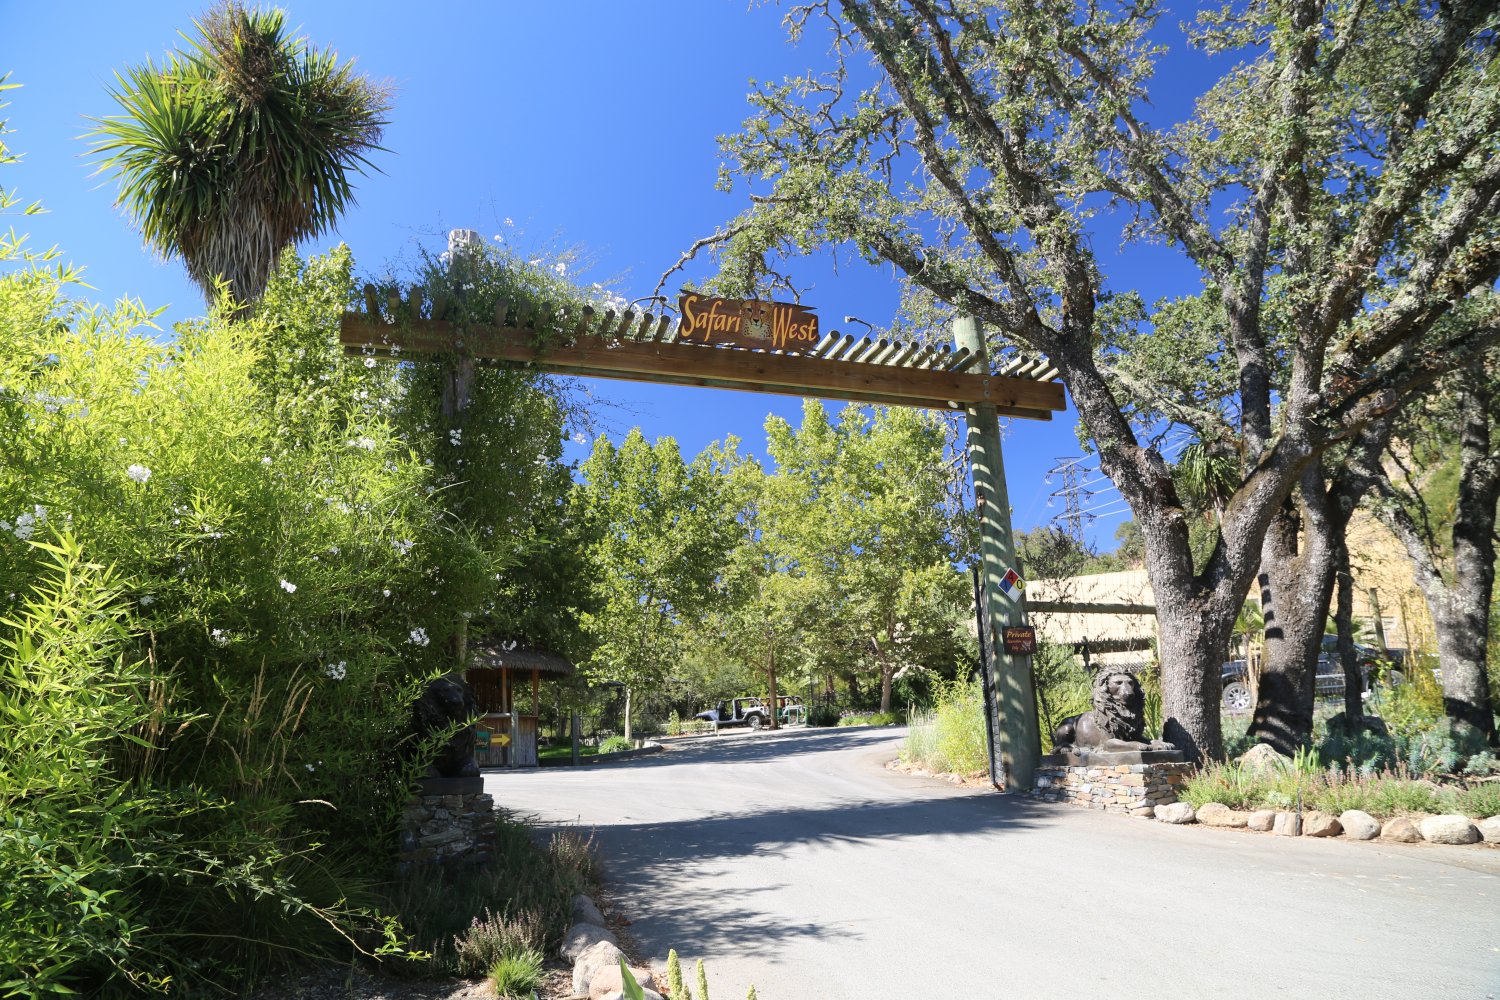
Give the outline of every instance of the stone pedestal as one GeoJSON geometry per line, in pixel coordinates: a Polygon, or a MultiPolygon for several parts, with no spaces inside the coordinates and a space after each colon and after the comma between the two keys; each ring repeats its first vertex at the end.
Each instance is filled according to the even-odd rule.
{"type": "Polygon", "coordinates": [[[1176,802],[1178,785],[1193,771],[1193,765],[1185,762],[1181,751],[1093,752],[1076,750],[1046,755],[1040,759],[1033,790],[1029,794],[1039,799],[1146,817],[1151,817],[1155,806],[1176,802]]]}
{"type": "Polygon", "coordinates": [[[461,778],[428,778],[420,779],[406,808],[401,839],[400,862],[403,868],[415,864],[479,864],[487,861],[493,850],[495,835],[494,803],[492,797],[484,792],[483,778],[478,777],[461,778]]]}

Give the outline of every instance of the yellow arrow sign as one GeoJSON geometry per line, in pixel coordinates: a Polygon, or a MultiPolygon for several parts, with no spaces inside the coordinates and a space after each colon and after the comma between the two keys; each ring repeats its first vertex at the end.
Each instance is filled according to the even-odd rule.
{"type": "Polygon", "coordinates": [[[501,746],[507,746],[511,741],[509,734],[499,734],[494,736],[493,741],[501,746]]]}

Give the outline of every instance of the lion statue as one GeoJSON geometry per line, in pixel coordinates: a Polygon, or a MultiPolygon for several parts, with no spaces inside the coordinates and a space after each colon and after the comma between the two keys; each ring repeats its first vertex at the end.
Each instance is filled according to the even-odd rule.
{"type": "Polygon", "coordinates": [[[1144,729],[1144,695],[1138,678],[1132,673],[1107,667],[1096,672],[1091,689],[1092,711],[1067,718],[1054,730],[1054,750],[1089,750],[1112,752],[1176,749],[1173,745],[1160,740],[1146,740],[1144,729]]]}
{"type": "Polygon", "coordinates": [[[439,747],[437,755],[426,769],[424,777],[476,777],[481,773],[474,755],[475,737],[472,720],[479,714],[477,700],[467,683],[456,675],[448,675],[432,680],[412,707],[411,729],[416,738],[416,745],[420,746],[434,734],[450,731],[455,723],[465,724],[439,747]]]}

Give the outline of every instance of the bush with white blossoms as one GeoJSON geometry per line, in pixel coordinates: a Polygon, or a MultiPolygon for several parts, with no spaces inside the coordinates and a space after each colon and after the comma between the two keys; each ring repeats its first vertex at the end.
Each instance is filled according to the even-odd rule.
{"type": "MultiPolygon", "coordinates": [[[[242,873],[244,906],[297,915],[312,937],[335,925],[364,940],[370,924],[348,899],[277,895],[301,890],[307,870],[339,873],[327,888],[358,899],[359,873],[390,870],[394,827],[417,763],[402,752],[412,700],[426,679],[452,667],[450,638],[461,628],[526,635],[565,654],[577,639],[571,611],[586,588],[564,513],[571,472],[559,461],[571,406],[557,382],[528,372],[480,371],[461,422],[438,421],[441,364],[419,359],[401,366],[343,355],[337,336],[339,316],[354,295],[349,255],[341,249],[319,260],[285,256],[259,305],[236,322],[219,315],[180,326],[164,341],[137,304],[99,310],[69,301],[57,276],[0,274],[0,593],[20,607],[55,579],[55,555],[36,546],[66,536],[69,551],[120,576],[106,597],[122,628],[109,652],[78,643],[79,672],[107,676],[124,658],[139,658],[138,688],[111,688],[111,697],[144,713],[129,731],[147,734],[143,745],[121,741],[86,685],[47,691],[70,726],[55,737],[83,755],[37,751],[58,773],[37,780],[62,788],[67,768],[128,778],[135,796],[170,788],[198,804],[142,819],[161,842],[190,844],[220,873],[242,873]]],[[[146,925],[134,935],[165,952],[204,944],[165,938],[149,901],[220,891],[217,879],[166,878],[144,866],[111,897],[146,925]]],[[[495,260],[475,287],[491,304],[504,284],[586,299],[545,264],[518,277],[495,260]]],[[[25,827],[38,796],[13,797],[0,777],[0,815],[25,827]]],[[[24,856],[0,849],[0,885],[34,884],[35,873],[10,867],[24,856]]],[[[121,926],[85,949],[94,961],[131,941],[132,926],[121,926]]],[[[242,926],[205,922],[203,940],[236,942],[242,926]]],[[[227,913],[221,902],[185,907],[183,912],[227,913]]],[[[0,622],[0,660],[14,629],[0,622]]],[[[77,845],[90,844],[88,831],[72,830],[77,845]]],[[[10,695],[0,686],[0,720],[10,695]]],[[[90,871],[75,855],[68,870],[90,871]]]]}

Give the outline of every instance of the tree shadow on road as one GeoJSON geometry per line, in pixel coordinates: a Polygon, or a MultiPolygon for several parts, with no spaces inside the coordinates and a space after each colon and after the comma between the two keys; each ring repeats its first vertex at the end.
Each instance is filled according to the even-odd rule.
{"type": "MultiPolygon", "coordinates": [[[[727,763],[748,763],[780,760],[808,754],[831,753],[866,746],[874,747],[885,741],[905,737],[906,727],[846,727],[833,730],[823,729],[765,732],[754,735],[730,735],[703,738],[687,744],[671,744],[661,753],[612,761],[590,761],[586,757],[579,767],[600,768],[648,768],[679,765],[709,758],[727,763]]],[[[547,765],[545,771],[572,765],[547,765]]],[[[506,770],[498,769],[484,773],[505,774],[506,770]]]]}
{"type": "MultiPolygon", "coordinates": [[[[708,815],[693,821],[601,825],[595,829],[612,887],[627,898],[626,912],[650,928],[648,944],[711,951],[728,948],[755,953],[781,942],[800,937],[857,939],[863,935],[848,928],[795,919],[799,914],[774,911],[770,899],[762,906],[757,896],[788,887],[785,881],[765,881],[748,886],[737,862],[757,858],[774,861],[795,851],[805,859],[808,850],[835,852],[900,840],[1014,833],[1036,827],[1044,820],[1045,807],[1031,801],[982,791],[969,795],[945,795],[901,801],[835,801],[819,807],[789,808],[752,813],[708,815]]],[[[876,885],[894,873],[869,870],[870,885],[876,885]]]]}

